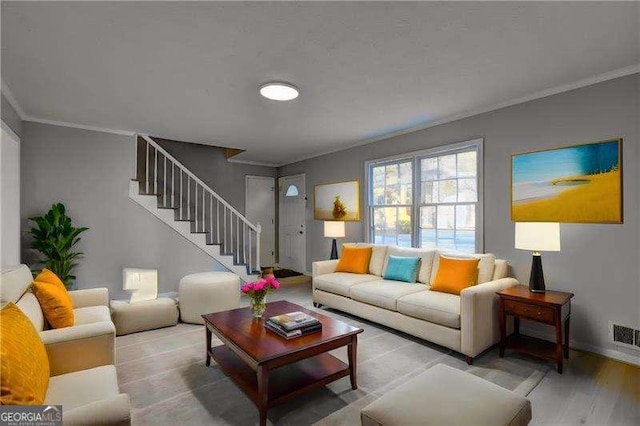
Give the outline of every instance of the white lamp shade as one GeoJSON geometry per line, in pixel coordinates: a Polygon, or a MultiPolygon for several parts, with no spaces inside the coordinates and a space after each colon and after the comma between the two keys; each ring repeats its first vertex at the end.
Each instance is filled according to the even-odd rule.
{"type": "Polygon", "coordinates": [[[534,251],[560,251],[560,236],[559,223],[537,222],[522,222],[515,224],[515,248],[534,251]]]}
{"type": "Polygon", "coordinates": [[[153,300],[157,299],[158,289],[158,270],[153,269],[123,268],[123,289],[132,291],[130,299],[130,303],[134,303],[149,300],[153,300]]]}
{"type": "Polygon", "coordinates": [[[345,223],[342,221],[324,221],[324,236],[330,238],[338,238],[345,237],[345,223]]]}

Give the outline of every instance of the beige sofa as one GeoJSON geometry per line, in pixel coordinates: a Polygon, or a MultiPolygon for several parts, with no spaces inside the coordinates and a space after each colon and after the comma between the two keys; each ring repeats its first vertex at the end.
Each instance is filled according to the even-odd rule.
{"type": "Polygon", "coordinates": [[[119,393],[115,365],[115,328],[110,316],[108,290],[103,288],[69,291],[74,308],[75,326],[56,329],[48,329],[43,313],[37,300],[31,289],[33,278],[29,269],[25,264],[16,267],[3,270],[0,282],[0,296],[2,304],[13,302],[20,308],[31,321],[43,340],[49,361],[51,378],[44,403],[48,405],[63,405],[63,418],[65,424],[107,424],[122,425],[130,423],[130,409],[128,395],[119,393]]]}
{"type": "Polygon", "coordinates": [[[372,246],[372,253],[368,274],[358,274],[335,272],[338,260],[313,262],[313,298],[314,304],[338,309],[438,344],[464,354],[468,363],[481,352],[498,342],[500,337],[498,321],[498,298],[495,292],[519,284],[515,278],[508,278],[508,266],[505,260],[495,258],[494,254],[470,254],[455,252],[358,243],[353,245],[361,247],[372,246]],[[451,257],[480,258],[478,284],[463,290],[459,296],[447,293],[433,291],[429,289],[437,273],[440,254],[451,257]],[[421,261],[416,285],[383,279],[389,255],[399,256],[420,257],[421,261]]]}

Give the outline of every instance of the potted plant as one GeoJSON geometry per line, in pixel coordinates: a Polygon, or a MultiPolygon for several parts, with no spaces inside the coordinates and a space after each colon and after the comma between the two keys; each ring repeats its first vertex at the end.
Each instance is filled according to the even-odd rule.
{"type": "Polygon", "coordinates": [[[29,217],[30,221],[35,222],[35,226],[31,228],[29,232],[33,237],[30,247],[40,252],[42,258],[39,263],[56,274],[68,289],[76,277],[71,273],[76,264],[75,259],[83,254],[72,249],[80,240],[79,234],[89,229],[85,227],[75,227],[72,223],[71,218],[67,216],[64,204],[56,202],[44,216],[29,217]]]}

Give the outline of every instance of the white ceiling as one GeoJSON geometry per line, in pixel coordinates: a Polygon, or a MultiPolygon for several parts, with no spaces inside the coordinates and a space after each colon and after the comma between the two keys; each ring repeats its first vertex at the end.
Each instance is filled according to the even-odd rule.
{"type": "Polygon", "coordinates": [[[68,2],[2,2],[2,80],[28,117],[106,128],[137,131],[172,139],[246,149],[239,159],[277,164],[283,164],[370,140],[405,129],[425,126],[434,121],[488,107],[640,63],[640,3],[582,2],[559,3],[513,2],[370,3],[198,2],[68,2]],[[286,80],[301,88],[300,98],[288,103],[271,102],[258,96],[258,86],[269,80],[286,80]]]}

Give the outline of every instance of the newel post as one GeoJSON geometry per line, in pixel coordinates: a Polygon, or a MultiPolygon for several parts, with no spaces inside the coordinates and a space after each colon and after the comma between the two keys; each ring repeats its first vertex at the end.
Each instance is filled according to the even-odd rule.
{"type": "Polygon", "coordinates": [[[256,225],[256,270],[259,271],[261,270],[260,263],[260,240],[261,228],[261,224],[258,222],[256,225]]]}

